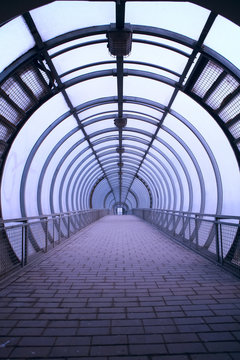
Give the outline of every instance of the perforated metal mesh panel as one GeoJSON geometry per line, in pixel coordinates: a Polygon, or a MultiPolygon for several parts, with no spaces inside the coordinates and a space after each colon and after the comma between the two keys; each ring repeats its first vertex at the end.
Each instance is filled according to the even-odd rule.
{"type": "Polygon", "coordinates": [[[220,118],[225,122],[226,122],[234,118],[239,114],[240,116],[240,94],[238,94],[233,100],[229,102],[229,104],[225,106],[223,110],[219,113],[220,118]]]}
{"type": "Polygon", "coordinates": [[[240,122],[238,122],[229,127],[229,130],[236,139],[240,137],[240,122]]]}
{"type": "Polygon", "coordinates": [[[20,84],[11,77],[6,81],[2,84],[1,88],[22,110],[26,111],[31,108],[33,104],[31,100],[21,87],[20,84]]]}
{"type": "Polygon", "coordinates": [[[0,115],[2,115],[2,116],[13,124],[15,125],[19,122],[21,118],[21,114],[12,106],[1,96],[0,97],[0,115]]]}
{"type": "Polygon", "coordinates": [[[10,128],[3,123],[0,122],[0,140],[2,140],[7,141],[9,138],[12,132],[10,128]]]}
{"type": "Polygon", "coordinates": [[[223,71],[222,67],[221,67],[212,61],[209,61],[203,71],[194,85],[193,89],[192,87],[192,92],[199,96],[199,97],[203,98],[206,93],[216,80],[223,71]]]}
{"type": "Polygon", "coordinates": [[[218,86],[212,93],[206,101],[206,104],[213,108],[215,110],[219,108],[222,103],[224,99],[226,99],[228,95],[232,93],[239,85],[239,84],[231,75],[227,75],[220,83],[218,86]]]}
{"type": "Polygon", "coordinates": [[[33,66],[31,66],[24,68],[19,74],[21,78],[24,82],[31,90],[38,99],[42,98],[45,95],[49,92],[49,88],[46,85],[38,72],[33,66]]]}

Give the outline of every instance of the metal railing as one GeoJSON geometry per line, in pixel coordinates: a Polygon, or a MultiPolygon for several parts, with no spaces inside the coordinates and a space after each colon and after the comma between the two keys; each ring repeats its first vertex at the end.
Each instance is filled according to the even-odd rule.
{"type": "Polygon", "coordinates": [[[103,209],[99,210],[88,210],[71,212],[24,218],[12,219],[6,220],[0,219],[0,278],[1,278],[8,274],[17,267],[24,266],[32,262],[41,254],[46,253],[49,249],[53,248],[58,244],[83,228],[104,216],[108,214],[108,210],[103,209]]]}
{"type": "Polygon", "coordinates": [[[156,226],[162,231],[184,245],[194,250],[240,276],[240,217],[236,216],[209,214],[205,214],[167,210],[147,209],[133,209],[133,214],[156,226]]]}

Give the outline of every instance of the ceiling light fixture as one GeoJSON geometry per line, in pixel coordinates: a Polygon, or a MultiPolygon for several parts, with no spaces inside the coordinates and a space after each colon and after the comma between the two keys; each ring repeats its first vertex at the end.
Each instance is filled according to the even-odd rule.
{"type": "Polygon", "coordinates": [[[131,52],[132,44],[132,28],[130,24],[125,24],[124,28],[122,29],[117,29],[114,24],[110,24],[110,29],[107,33],[108,43],[108,48],[112,56],[127,56],[131,52]]]}

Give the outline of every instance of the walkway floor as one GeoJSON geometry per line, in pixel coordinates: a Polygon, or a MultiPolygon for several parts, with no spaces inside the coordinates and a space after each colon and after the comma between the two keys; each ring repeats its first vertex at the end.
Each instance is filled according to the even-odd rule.
{"type": "Polygon", "coordinates": [[[117,360],[201,360],[217,360],[240,359],[240,280],[199,256],[166,238],[150,225],[132,216],[108,216],[83,230],[68,241],[46,254],[38,264],[21,271],[20,276],[0,292],[0,358],[9,359],[44,359],[117,360]]]}

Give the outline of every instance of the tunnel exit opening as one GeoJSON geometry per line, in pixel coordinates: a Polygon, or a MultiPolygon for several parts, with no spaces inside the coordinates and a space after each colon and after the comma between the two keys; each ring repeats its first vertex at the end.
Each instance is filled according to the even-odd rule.
{"type": "Polygon", "coordinates": [[[124,210],[123,207],[117,207],[116,210],[116,214],[119,215],[123,215],[124,214],[124,210]]]}

